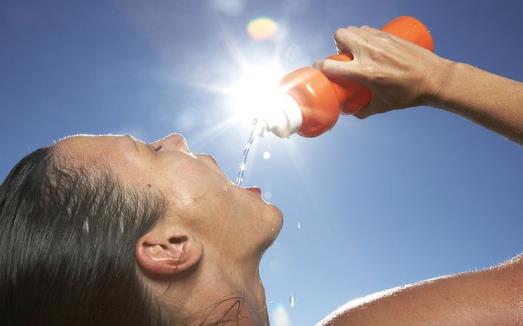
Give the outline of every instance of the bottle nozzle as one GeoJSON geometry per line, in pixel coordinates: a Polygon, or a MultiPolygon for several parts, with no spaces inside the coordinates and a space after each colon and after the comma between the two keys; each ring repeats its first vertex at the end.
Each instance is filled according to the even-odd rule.
{"type": "Polygon", "coordinates": [[[277,136],[282,138],[286,138],[295,133],[300,129],[302,122],[302,115],[300,107],[296,100],[288,94],[281,94],[274,108],[269,108],[267,112],[266,110],[261,118],[255,119],[256,123],[257,133],[262,136],[266,132],[270,131],[277,136]]]}

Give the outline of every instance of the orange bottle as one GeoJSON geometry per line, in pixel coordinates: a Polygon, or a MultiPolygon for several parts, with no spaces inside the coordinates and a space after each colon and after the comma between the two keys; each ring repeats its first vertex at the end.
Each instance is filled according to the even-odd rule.
{"type": "MultiPolygon", "coordinates": [[[[267,118],[263,119],[264,123],[263,129],[268,130],[281,137],[287,137],[296,132],[300,135],[306,137],[315,137],[331,129],[336,123],[340,113],[351,114],[367,106],[370,102],[372,95],[369,89],[347,80],[342,81],[329,79],[320,71],[311,67],[304,67],[288,74],[281,80],[280,85],[285,94],[283,101],[278,110],[274,111],[267,118]]],[[[408,16],[400,16],[387,23],[382,30],[412,42],[433,52],[434,46],[430,32],[424,24],[415,18],[408,16]]],[[[344,61],[349,61],[354,58],[349,54],[330,55],[329,59],[344,61]]]]}

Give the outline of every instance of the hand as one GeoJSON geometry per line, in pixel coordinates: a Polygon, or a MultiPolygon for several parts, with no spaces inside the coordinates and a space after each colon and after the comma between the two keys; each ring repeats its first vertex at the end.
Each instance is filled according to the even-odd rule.
{"type": "Polygon", "coordinates": [[[353,55],[354,60],[345,62],[325,59],[315,62],[314,67],[330,77],[347,79],[367,87],[372,91],[373,97],[371,103],[365,108],[354,114],[357,118],[365,118],[373,114],[386,112],[391,110],[427,104],[436,96],[445,80],[445,70],[452,62],[437,56],[424,48],[395,36],[366,26],[360,28],[352,27],[338,29],[334,36],[339,53],[349,53],[353,55]]]}

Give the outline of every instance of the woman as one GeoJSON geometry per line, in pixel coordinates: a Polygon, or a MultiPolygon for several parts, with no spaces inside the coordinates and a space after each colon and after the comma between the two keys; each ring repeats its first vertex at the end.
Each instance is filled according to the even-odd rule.
{"type": "MultiPolygon", "coordinates": [[[[260,257],[277,235],[283,222],[280,210],[262,201],[258,188],[244,189],[234,186],[223,174],[210,156],[191,154],[182,135],[174,134],[148,145],[129,136],[74,136],[30,154],[15,166],[0,188],[0,296],[1,324],[14,325],[107,324],[160,325],[268,325],[264,291],[258,271],[260,257]]],[[[363,118],[378,112],[418,105],[432,105],[458,113],[523,143],[523,85],[463,64],[452,63],[410,43],[368,27],[350,28],[336,31],[335,37],[339,51],[352,53],[356,59],[351,62],[319,61],[315,66],[333,77],[351,79],[367,86],[373,91],[373,102],[356,116],[363,118]]],[[[523,319],[523,262],[518,258],[492,269],[433,280],[382,293],[350,303],[323,321],[322,325],[443,325],[516,324],[523,319]]]]}
{"type": "Polygon", "coordinates": [[[15,167],[1,187],[1,239],[3,256],[2,263],[2,311],[8,311],[7,320],[9,324],[79,324],[152,324],[202,323],[210,324],[239,318],[247,324],[260,325],[267,320],[264,292],[258,272],[258,265],[262,254],[275,238],[282,225],[280,210],[262,201],[258,188],[244,189],[235,186],[220,170],[211,156],[191,154],[182,135],[174,134],[148,145],[128,136],[73,136],[31,154],[15,167]]]}

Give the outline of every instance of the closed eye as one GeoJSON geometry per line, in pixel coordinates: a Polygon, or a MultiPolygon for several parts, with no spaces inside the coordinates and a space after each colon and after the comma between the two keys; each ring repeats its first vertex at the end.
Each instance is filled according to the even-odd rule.
{"type": "Polygon", "coordinates": [[[156,146],[151,144],[147,144],[147,148],[148,146],[149,150],[156,152],[157,152],[162,149],[162,145],[158,145],[156,146]]]}

